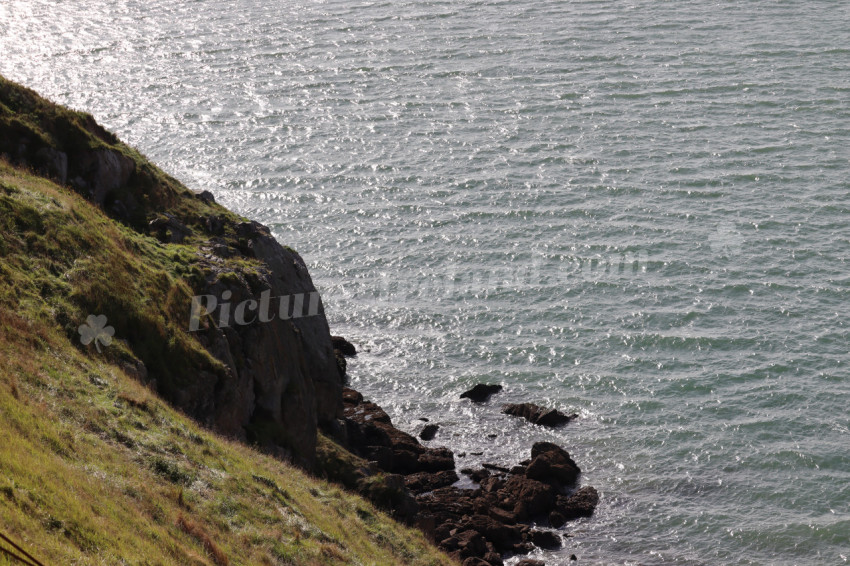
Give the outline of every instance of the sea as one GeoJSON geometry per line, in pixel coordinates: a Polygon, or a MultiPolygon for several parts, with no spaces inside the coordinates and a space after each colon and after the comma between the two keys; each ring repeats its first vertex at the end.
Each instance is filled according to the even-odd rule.
{"type": "Polygon", "coordinates": [[[441,427],[433,442],[455,450],[459,468],[513,464],[528,457],[531,442],[548,439],[565,447],[584,471],[580,483],[598,488],[602,499],[594,517],[567,524],[563,549],[535,553],[549,565],[578,564],[671,565],[842,565],[850,555],[850,340],[850,3],[845,0],[74,0],[1,0],[0,5],[0,73],[66,105],[86,111],[191,188],[211,191],[220,203],[270,226],[277,239],[301,252],[324,301],[332,331],[353,341],[360,352],[349,364],[351,385],[384,406],[399,427],[416,435],[427,419],[441,427]],[[501,404],[530,401],[580,418],[552,431],[500,413],[501,404]],[[458,395],[480,381],[505,386],[489,403],[474,405],[458,395]]]}

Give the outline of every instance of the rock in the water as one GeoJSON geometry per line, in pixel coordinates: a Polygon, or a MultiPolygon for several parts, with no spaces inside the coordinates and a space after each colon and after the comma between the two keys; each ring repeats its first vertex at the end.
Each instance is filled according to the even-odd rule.
{"type": "Polygon", "coordinates": [[[468,398],[472,401],[478,403],[487,401],[492,395],[499,392],[503,389],[502,385],[494,384],[485,384],[479,383],[471,389],[461,394],[459,398],[468,398]]]}
{"type": "Polygon", "coordinates": [[[554,508],[556,491],[551,485],[521,476],[511,476],[499,492],[501,499],[514,502],[513,511],[520,520],[527,520],[539,515],[547,514],[554,508]]]}
{"type": "Polygon", "coordinates": [[[560,548],[562,544],[562,539],[559,535],[550,531],[536,530],[532,530],[529,534],[530,540],[537,546],[543,549],[552,550],[560,548]]]}
{"type": "Polygon", "coordinates": [[[503,407],[503,413],[513,416],[522,417],[534,424],[551,427],[556,427],[564,425],[573,419],[577,417],[577,415],[568,416],[555,409],[547,409],[531,403],[523,403],[521,404],[508,404],[503,407]]]}
{"type": "Polygon", "coordinates": [[[532,460],[527,467],[525,475],[529,478],[553,485],[559,488],[574,485],[580,473],[580,469],[566,451],[555,444],[546,442],[537,442],[532,449],[532,460]]]}
{"type": "Polygon", "coordinates": [[[549,522],[551,527],[556,529],[562,527],[566,522],[566,518],[562,514],[557,511],[554,511],[549,514],[549,522]]]}
{"type": "Polygon", "coordinates": [[[518,566],[546,566],[544,561],[533,559],[523,559],[515,565],[518,566]]]}
{"type": "Polygon", "coordinates": [[[439,425],[435,424],[427,424],[419,434],[419,438],[423,440],[428,441],[432,440],[436,435],[436,434],[439,429],[439,425]]]}
{"type": "Polygon", "coordinates": [[[581,488],[569,496],[557,496],[556,511],[562,515],[568,520],[575,519],[582,517],[590,517],[593,513],[599,501],[598,491],[589,485],[581,488]]]}
{"type": "Polygon", "coordinates": [[[466,468],[461,470],[461,474],[462,473],[470,477],[471,480],[477,483],[480,483],[484,479],[491,475],[490,471],[485,469],[480,469],[476,470],[471,468],[466,468]]]}
{"type": "Polygon", "coordinates": [[[332,345],[334,349],[340,350],[342,354],[348,357],[356,356],[356,347],[344,338],[339,336],[331,336],[332,345]]]}

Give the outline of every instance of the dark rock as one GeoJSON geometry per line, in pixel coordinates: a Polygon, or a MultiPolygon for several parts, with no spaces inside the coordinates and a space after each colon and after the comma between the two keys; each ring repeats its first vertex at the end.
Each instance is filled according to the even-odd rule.
{"type": "Polygon", "coordinates": [[[484,537],[479,533],[474,530],[468,529],[453,536],[458,542],[458,546],[459,554],[461,558],[474,557],[482,557],[487,551],[484,537]]]}
{"type": "Polygon", "coordinates": [[[163,242],[178,243],[182,243],[186,238],[192,234],[192,231],[181,222],[173,215],[169,213],[165,213],[164,215],[152,220],[149,224],[150,229],[154,231],[158,239],[163,242]]]}
{"type": "Polygon", "coordinates": [[[473,491],[450,486],[445,488],[439,488],[425,495],[418,497],[417,500],[423,510],[433,513],[447,522],[458,521],[465,515],[471,515],[475,514],[473,495],[473,491]]]}
{"type": "Polygon", "coordinates": [[[504,563],[500,554],[496,552],[487,552],[484,557],[484,561],[490,566],[503,566],[504,563]]]}
{"type": "Polygon", "coordinates": [[[562,545],[562,538],[557,534],[550,531],[537,530],[533,530],[529,532],[529,537],[532,543],[538,547],[543,549],[550,550],[559,549],[562,545]]]}
{"type": "Polygon", "coordinates": [[[225,223],[224,219],[220,216],[216,215],[210,215],[206,217],[202,217],[202,222],[205,226],[208,232],[213,235],[219,236],[224,234],[224,227],[225,223]]]}
{"type": "Polygon", "coordinates": [[[451,522],[447,522],[437,523],[437,516],[427,513],[420,512],[420,515],[424,515],[433,519],[435,524],[434,532],[435,542],[444,540],[450,537],[452,532],[457,530],[457,525],[451,522]]]}
{"type": "Polygon", "coordinates": [[[455,470],[446,470],[434,473],[420,472],[405,476],[405,484],[410,491],[415,494],[420,494],[444,487],[450,486],[459,480],[455,470]]]}
{"type": "Polygon", "coordinates": [[[578,560],[576,555],[574,554],[573,553],[570,557],[570,561],[576,561],[578,560]]]}
{"type": "Polygon", "coordinates": [[[556,491],[551,485],[521,476],[510,476],[499,492],[503,500],[513,502],[513,511],[520,520],[527,520],[539,515],[547,514],[554,508],[556,491]]]}
{"type": "Polygon", "coordinates": [[[339,336],[331,336],[333,348],[341,351],[344,356],[351,357],[356,356],[356,347],[344,338],[339,336]]]}
{"type": "Polygon", "coordinates": [[[503,407],[503,413],[524,418],[534,424],[551,427],[556,427],[564,425],[573,419],[577,417],[577,415],[568,416],[554,409],[547,409],[531,403],[524,403],[520,404],[508,404],[503,407]]]}
{"type": "Polygon", "coordinates": [[[363,402],[363,396],[357,391],[347,387],[343,389],[343,401],[344,405],[356,405],[363,402]]]}
{"type": "Polygon", "coordinates": [[[494,492],[499,490],[503,488],[505,484],[505,480],[501,477],[495,476],[488,476],[479,481],[482,490],[485,492],[494,492]]]}
{"type": "Polygon", "coordinates": [[[59,184],[63,185],[67,182],[68,170],[68,156],[65,152],[59,151],[51,147],[42,147],[36,153],[36,162],[40,161],[41,165],[40,170],[50,177],[56,180],[59,184]]]}
{"type": "Polygon", "coordinates": [[[489,562],[481,558],[475,557],[469,557],[463,561],[462,566],[491,566],[489,562]]]}
{"type": "Polygon", "coordinates": [[[507,551],[517,543],[523,541],[522,531],[520,527],[513,525],[507,525],[487,515],[477,514],[463,521],[463,528],[474,530],[482,535],[486,539],[494,545],[494,548],[500,551],[507,551]]]}
{"type": "Polygon", "coordinates": [[[469,390],[461,394],[459,398],[468,398],[472,401],[478,403],[485,402],[494,394],[499,392],[503,389],[502,385],[494,384],[483,384],[479,383],[469,390]]]}
{"type": "Polygon", "coordinates": [[[388,511],[397,519],[409,523],[413,521],[419,509],[417,502],[406,488],[404,477],[394,474],[384,474],[380,476],[372,476],[360,481],[357,491],[379,507],[388,511]]]}
{"type": "Polygon", "coordinates": [[[485,469],[474,470],[470,468],[466,468],[461,470],[461,474],[462,473],[470,477],[474,482],[479,483],[484,479],[490,476],[491,472],[485,469]]]}
{"type": "Polygon", "coordinates": [[[482,466],[486,469],[506,474],[511,471],[507,468],[493,464],[487,463],[483,463],[482,466]]]}
{"type": "Polygon", "coordinates": [[[435,424],[427,424],[419,434],[419,438],[423,440],[428,441],[432,440],[436,435],[439,429],[439,425],[435,424]]]}
{"type": "Polygon", "coordinates": [[[556,509],[567,520],[576,519],[582,517],[590,517],[593,513],[599,501],[598,491],[589,485],[581,488],[569,496],[557,496],[556,509]]]}
{"type": "Polygon", "coordinates": [[[216,243],[212,247],[212,253],[216,256],[223,258],[228,258],[232,257],[238,253],[236,250],[224,244],[216,243]]]}
{"type": "Polygon", "coordinates": [[[551,527],[556,529],[562,527],[566,522],[566,518],[562,514],[557,511],[552,511],[549,515],[549,522],[551,527]]]}
{"type": "Polygon", "coordinates": [[[520,561],[514,566],[546,566],[545,562],[535,559],[524,559],[520,561]]]}
{"type": "Polygon", "coordinates": [[[204,190],[196,194],[196,197],[200,200],[208,204],[215,204],[215,200],[214,196],[209,190],[204,190]]]}
{"type": "Polygon", "coordinates": [[[574,485],[580,473],[580,469],[565,450],[554,444],[541,442],[534,445],[532,449],[533,457],[525,472],[526,477],[560,487],[574,485]]]}
{"type": "Polygon", "coordinates": [[[334,354],[337,367],[339,373],[340,379],[344,382],[347,376],[347,362],[343,354],[338,349],[334,349],[334,354]]]}
{"type": "Polygon", "coordinates": [[[512,525],[518,522],[517,516],[511,511],[505,510],[495,506],[490,506],[487,510],[488,515],[498,521],[507,525],[512,525]]]}
{"type": "Polygon", "coordinates": [[[424,471],[428,471],[435,472],[443,470],[455,470],[455,464],[452,452],[445,448],[438,448],[436,449],[431,449],[421,454],[418,459],[419,466],[424,471]]]}

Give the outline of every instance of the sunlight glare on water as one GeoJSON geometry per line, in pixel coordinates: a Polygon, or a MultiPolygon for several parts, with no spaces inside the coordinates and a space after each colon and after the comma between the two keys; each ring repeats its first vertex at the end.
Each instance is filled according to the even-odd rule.
{"type": "Polygon", "coordinates": [[[87,111],[191,188],[212,190],[219,202],[270,226],[278,239],[302,253],[325,300],[332,329],[354,341],[362,352],[350,366],[354,386],[385,406],[400,427],[415,433],[423,415],[442,424],[435,442],[463,454],[459,468],[483,461],[513,465],[535,440],[549,439],[566,446],[604,499],[594,518],[570,525],[563,550],[543,553],[548,564],[565,564],[573,553],[584,563],[771,565],[846,563],[850,541],[850,476],[847,356],[850,110],[850,5],[840,1],[752,2],[438,1],[400,2],[109,1],[6,0],[0,4],[0,72],[59,102],[87,111]],[[529,401],[581,414],[581,419],[554,433],[499,415],[498,403],[529,401]],[[502,383],[506,390],[489,405],[472,406],[457,399],[460,392],[480,381],[502,383]]]}

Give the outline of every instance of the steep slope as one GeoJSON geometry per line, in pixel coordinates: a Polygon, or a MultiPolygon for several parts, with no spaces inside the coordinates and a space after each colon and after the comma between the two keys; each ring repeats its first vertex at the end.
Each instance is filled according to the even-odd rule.
{"type": "Polygon", "coordinates": [[[278,245],[262,226],[245,220],[177,183],[95,124],[91,117],[55,105],[0,77],[0,529],[48,564],[451,564],[419,534],[401,526],[358,497],[309,476],[283,459],[311,469],[316,461],[317,423],[332,422],[341,412],[341,381],[321,307],[300,317],[277,316],[265,323],[224,324],[220,312],[198,316],[196,331],[190,331],[192,296],[205,295],[236,303],[262,300],[262,294],[311,297],[315,289],[298,254],[278,245]]]}
{"type": "MultiPolygon", "coordinates": [[[[4,202],[4,262],[30,275],[29,289],[52,307],[43,314],[64,328],[70,340],[89,314],[104,315],[115,331],[118,347],[107,349],[106,358],[125,367],[184,412],[221,433],[261,444],[272,452],[309,469],[314,462],[317,426],[341,416],[341,381],[322,306],[302,259],[292,250],[280,246],[262,225],[245,220],[216,204],[208,192],[197,196],[97,125],[91,116],[52,104],[31,91],[0,77],[0,154],[11,165],[54,179],[83,197],[104,215],[92,216],[79,200],[65,209],[49,202],[41,207],[7,192],[4,202]],[[198,306],[219,302],[219,310],[197,318],[194,330],[190,320],[194,296],[205,296],[198,306]],[[273,300],[271,321],[259,322],[258,312],[264,292],[273,300]],[[255,307],[240,325],[235,305],[244,302],[255,307]],[[298,301],[307,301],[297,314],[298,301]]],[[[14,287],[0,291],[0,306],[12,307],[18,300],[14,287]]]]}

